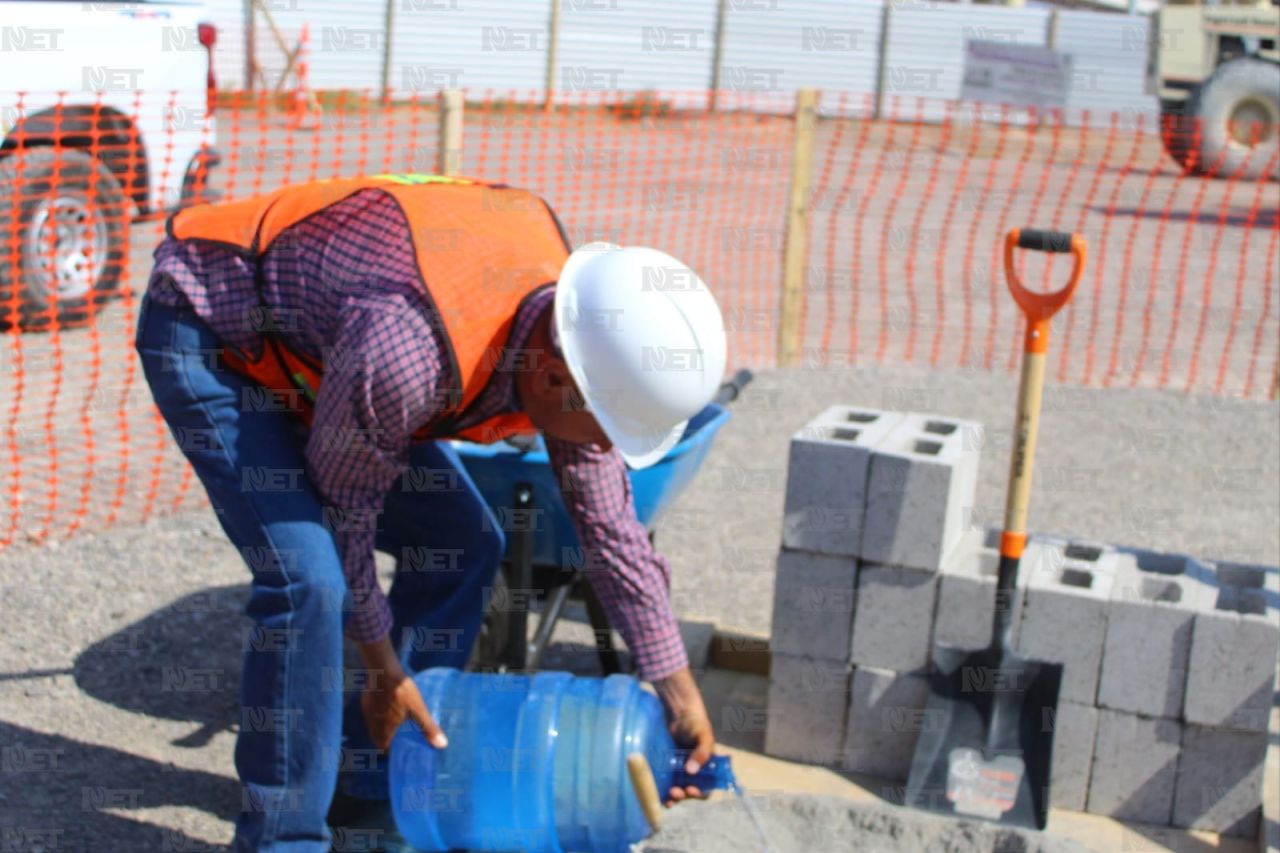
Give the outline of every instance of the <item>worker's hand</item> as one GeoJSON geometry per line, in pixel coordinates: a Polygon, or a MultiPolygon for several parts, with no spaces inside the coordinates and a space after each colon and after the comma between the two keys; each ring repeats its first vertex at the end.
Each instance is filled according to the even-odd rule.
{"type": "MultiPolygon", "coordinates": [[[[670,732],[679,746],[692,750],[685,766],[686,772],[695,773],[712,757],[715,744],[714,732],[701,695],[690,670],[686,667],[667,677],[654,682],[654,686],[667,711],[670,732]]],[[[667,793],[667,806],[688,798],[702,798],[706,795],[696,786],[672,787],[667,793]]]]}
{"type": "Polygon", "coordinates": [[[396,731],[407,718],[413,720],[422,731],[428,743],[437,748],[445,748],[448,742],[445,735],[428,711],[415,682],[403,670],[388,640],[360,645],[361,655],[371,676],[361,695],[361,707],[368,732],[373,743],[381,750],[387,750],[396,731]]]}

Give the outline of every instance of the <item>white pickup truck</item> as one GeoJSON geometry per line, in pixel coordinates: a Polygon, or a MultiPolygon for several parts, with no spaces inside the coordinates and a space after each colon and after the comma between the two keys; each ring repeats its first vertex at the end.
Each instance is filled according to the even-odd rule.
{"type": "Polygon", "coordinates": [[[204,196],[209,170],[219,162],[214,146],[214,80],[212,57],[216,34],[202,2],[0,2],[0,328],[16,324],[29,329],[85,320],[117,288],[128,256],[129,224],[138,217],[163,212],[204,196]]]}

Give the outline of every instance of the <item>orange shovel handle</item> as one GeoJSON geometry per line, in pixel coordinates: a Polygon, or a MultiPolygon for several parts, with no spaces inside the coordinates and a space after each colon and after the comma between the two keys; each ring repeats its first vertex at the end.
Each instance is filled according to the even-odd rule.
{"type": "Polygon", "coordinates": [[[1047,351],[1049,321],[1072,297],[1080,281],[1087,255],[1087,243],[1081,235],[1061,232],[1014,228],[1006,234],[1004,250],[1004,263],[1009,290],[1026,317],[1028,325],[1024,349],[1028,352],[1043,353],[1047,351]],[[1036,251],[1070,253],[1073,257],[1073,267],[1069,282],[1062,288],[1054,292],[1038,293],[1027,290],[1023,285],[1014,266],[1014,250],[1019,248],[1036,251]]]}

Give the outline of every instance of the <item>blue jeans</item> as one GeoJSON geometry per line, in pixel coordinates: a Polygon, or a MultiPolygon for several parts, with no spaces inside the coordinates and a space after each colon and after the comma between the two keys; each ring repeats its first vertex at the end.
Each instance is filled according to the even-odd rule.
{"type": "MultiPolygon", "coordinates": [[[[172,308],[143,298],[135,345],[156,403],[205,488],[222,527],[247,562],[253,576],[246,611],[253,624],[245,639],[235,765],[242,784],[242,810],[236,828],[236,851],[328,851],[330,836],[325,819],[340,774],[356,796],[385,796],[385,758],[371,748],[359,707],[359,678],[343,677],[343,629],[351,604],[334,538],[323,522],[321,498],[305,474],[306,430],[292,414],[241,403],[254,398],[252,382],[220,365],[220,341],[191,310],[172,308]],[[262,470],[292,472],[261,487],[262,470]]],[[[410,468],[432,468],[431,475],[411,477],[388,494],[379,523],[377,547],[400,557],[388,596],[394,620],[391,636],[407,671],[465,664],[481,621],[483,588],[491,584],[505,544],[500,527],[448,443],[430,441],[413,447],[410,468]],[[426,481],[436,487],[416,490],[410,483],[426,481]]]]}

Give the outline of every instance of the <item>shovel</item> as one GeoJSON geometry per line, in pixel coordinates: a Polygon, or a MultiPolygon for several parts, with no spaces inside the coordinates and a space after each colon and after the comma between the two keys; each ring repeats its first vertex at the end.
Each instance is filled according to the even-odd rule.
{"type": "Polygon", "coordinates": [[[1087,252],[1086,240],[1076,234],[1015,228],[1005,236],[1004,263],[1009,289],[1027,321],[999,566],[990,646],[976,651],[940,647],[934,652],[924,727],[914,754],[905,797],[906,805],[950,815],[980,818],[1021,827],[1043,829],[1047,823],[1053,732],[1063,665],[1024,658],[1013,650],[1012,620],[1019,564],[1026,541],[1026,521],[1044,378],[1050,319],[1070,300],[1080,280],[1087,252]],[[1034,293],[1024,288],[1014,267],[1014,249],[1072,254],[1074,263],[1069,284],[1054,293],[1034,293]]]}

